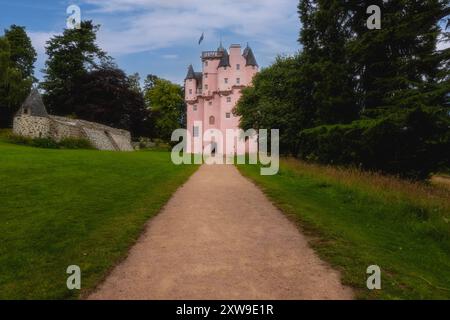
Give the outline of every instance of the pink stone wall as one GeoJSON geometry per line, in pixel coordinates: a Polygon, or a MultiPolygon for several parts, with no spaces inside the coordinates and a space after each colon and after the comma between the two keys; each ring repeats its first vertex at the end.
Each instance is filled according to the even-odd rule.
{"type": "MultiPolygon", "coordinates": [[[[218,68],[220,61],[220,57],[214,57],[214,51],[202,60],[202,89],[201,93],[197,91],[197,83],[196,79],[186,79],[185,85],[187,108],[187,127],[193,140],[193,133],[194,122],[201,120],[204,132],[209,129],[217,129],[221,130],[224,137],[226,136],[226,129],[239,129],[239,118],[234,116],[232,112],[241,95],[241,91],[245,86],[249,86],[254,76],[258,71],[258,67],[254,66],[246,66],[246,60],[242,53],[241,47],[237,45],[232,45],[229,50],[229,56],[230,66],[225,68],[223,67],[218,68]],[[210,121],[213,116],[214,122],[210,121]]],[[[240,154],[247,152],[257,152],[255,148],[251,147],[252,143],[247,143],[247,148],[239,148],[237,144],[234,149],[240,154]]],[[[193,153],[200,153],[202,149],[195,149],[193,144],[188,147],[193,153]]],[[[205,141],[204,146],[210,143],[210,141],[205,141]]]]}
{"type": "Polygon", "coordinates": [[[190,79],[185,81],[185,100],[188,101],[195,101],[197,97],[196,90],[196,80],[194,79],[190,79]]]}

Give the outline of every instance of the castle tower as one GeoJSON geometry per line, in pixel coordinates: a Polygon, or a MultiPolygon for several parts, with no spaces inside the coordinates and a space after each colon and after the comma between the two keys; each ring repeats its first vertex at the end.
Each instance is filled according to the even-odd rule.
{"type": "MultiPolygon", "coordinates": [[[[232,44],[228,52],[221,44],[218,49],[214,51],[208,51],[202,52],[201,58],[202,64],[202,72],[195,72],[191,64],[189,67],[185,82],[185,90],[186,94],[185,98],[187,105],[187,127],[192,139],[201,137],[203,133],[209,129],[219,129],[225,138],[227,129],[239,129],[239,117],[234,116],[232,110],[236,105],[241,95],[241,90],[250,85],[254,76],[258,71],[258,65],[252,50],[248,45],[242,52],[239,44],[232,44]]],[[[204,147],[215,142],[209,141],[202,141],[201,145],[196,147],[193,145],[187,147],[194,153],[201,153],[204,147]]],[[[256,150],[252,150],[240,148],[236,142],[235,153],[242,154],[246,152],[256,152],[256,150]]]]}

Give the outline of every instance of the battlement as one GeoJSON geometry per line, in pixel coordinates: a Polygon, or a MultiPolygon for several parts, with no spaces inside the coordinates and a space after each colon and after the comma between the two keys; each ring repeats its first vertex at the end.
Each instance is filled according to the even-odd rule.
{"type": "Polygon", "coordinates": [[[203,51],[202,54],[201,58],[204,59],[210,59],[221,58],[223,56],[223,52],[217,51],[203,51]]]}

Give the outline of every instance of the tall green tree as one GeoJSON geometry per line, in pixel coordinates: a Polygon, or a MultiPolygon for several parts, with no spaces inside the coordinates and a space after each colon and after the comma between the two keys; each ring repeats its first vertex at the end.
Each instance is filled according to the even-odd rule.
{"type": "Polygon", "coordinates": [[[129,81],[131,89],[138,93],[142,93],[142,89],[140,83],[141,78],[140,77],[139,73],[135,73],[133,74],[128,76],[129,81]]]}
{"type": "Polygon", "coordinates": [[[156,136],[166,141],[170,141],[173,130],[185,127],[185,109],[184,96],[182,87],[167,80],[158,78],[153,80],[153,84],[151,88],[145,92],[145,99],[149,107],[155,124],[156,136]]]}
{"type": "Polygon", "coordinates": [[[41,86],[45,91],[44,100],[50,112],[59,115],[69,115],[75,113],[74,106],[76,86],[80,83],[80,79],[89,72],[98,68],[102,65],[112,64],[112,59],[96,44],[96,34],[99,29],[99,25],[94,25],[92,21],[81,21],[81,29],[65,29],[62,35],[55,36],[47,42],[46,51],[48,58],[45,69],[45,78],[41,86]]]}
{"type": "Polygon", "coordinates": [[[353,32],[353,38],[346,44],[351,63],[356,67],[355,75],[358,79],[358,91],[361,107],[368,116],[376,116],[381,113],[392,112],[392,108],[401,109],[423,106],[434,106],[442,104],[445,94],[445,74],[445,69],[448,69],[449,49],[437,53],[436,48],[438,39],[442,31],[439,22],[449,14],[449,0],[424,0],[420,1],[410,0],[378,0],[371,3],[379,6],[382,11],[382,27],[378,30],[370,30],[364,25],[367,17],[366,10],[367,4],[357,1],[347,6],[351,16],[349,23],[353,32]]]}
{"type": "Polygon", "coordinates": [[[21,26],[13,25],[10,28],[5,30],[5,36],[9,42],[11,51],[10,58],[14,66],[19,69],[20,72],[23,79],[34,78],[34,64],[37,58],[37,54],[35,50],[32,45],[31,39],[29,37],[26,32],[25,27],[21,26]]]}
{"type": "Polygon", "coordinates": [[[303,48],[298,57],[279,59],[271,66],[261,71],[253,80],[254,87],[245,88],[235,111],[241,118],[241,128],[280,128],[280,152],[297,154],[305,159],[330,164],[349,164],[421,180],[442,164],[449,162],[450,129],[450,59],[450,48],[437,50],[438,41],[449,41],[449,32],[444,30],[443,22],[450,14],[450,0],[377,0],[371,1],[299,0],[298,10],[302,24],[299,41],[303,48]],[[381,29],[369,30],[367,26],[369,5],[378,5],[381,9],[381,29]]]}
{"type": "Polygon", "coordinates": [[[148,74],[145,80],[144,81],[144,90],[147,91],[153,88],[155,84],[155,82],[158,78],[158,76],[152,74],[148,74]]]}
{"type": "Polygon", "coordinates": [[[346,45],[353,33],[349,23],[351,14],[348,10],[346,1],[336,0],[301,0],[298,7],[298,11],[302,22],[302,27],[299,40],[303,47],[302,56],[302,73],[308,83],[312,84],[303,99],[309,104],[311,108],[315,108],[315,116],[318,124],[347,123],[358,118],[360,111],[354,94],[356,83],[353,73],[353,67],[350,63],[346,45]]]}
{"type": "Polygon", "coordinates": [[[13,116],[28,95],[35,80],[34,76],[34,63],[36,59],[36,53],[31,44],[31,41],[25,32],[25,28],[14,25],[5,30],[5,35],[0,38],[0,127],[11,127],[13,116]]]}
{"type": "MultiPolygon", "coordinates": [[[[323,126],[304,131],[300,134],[302,157],[328,163],[350,164],[416,179],[424,179],[442,163],[448,163],[449,129],[450,125],[448,102],[450,87],[448,75],[449,49],[436,50],[437,42],[442,33],[440,21],[450,13],[448,0],[379,0],[369,3],[380,7],[382,12],[381,29],[369,30],[366,24],[368,16],[366,10],[369,4],[365,1],[353,1],[301,0],[299,6],[300,14],[304,27],[301,33],[301,42],[305,47],[304,54],[306,63],[302,68],[313,71],[303,74],[314,82],[311,100],[320,113],[327,99],[317,99],[316,91],[329,93],[328,81],[338,75],[351,80],[353,89],[347,92],[353,96],[357,110],[361,110],[361,118],[374,118],[343,125],[344,121],[338,121],[336,126],[323,126]],[[328,70],[333,74],[324,77],[319,68],[333,56],[338,63],[328,70]],[[310,75],[320,75],[316,79],[310,75]],[[329,15],[332,11],[335,18],[329,15]]],[[[323,124],[331,124],[321,118],[323,124]]]]}
{"type": "Polygon", "coordinates": [[[97,122],[110,126],[123,129],[130,131],[133,137],[148,136],[152,135],[152,127],[150,121],[150,113],[145,104],[142,92],[138,92],[135,87],[136,83],[125,74],[122,70],[115,66],[109,64],[103,65],[81,76],[79,84],[74,89],[73,112],[79,118],[90,121],[97,122]]]}
{"type": "Polygon", "coordinates": [[[240,127],[245,130],[252,129],[280,129],[280,150],[285,153],[290,153],[296,155],[298,151],[298,134],[303,128],[313,126],[315,121],[314,112],[309,109],[309,105],[299,98],[303,96],[306,87],[302,73],[300,57],[297,55],[292,57],[277,57],[275,63],[269,67],[264,69],[253,78],[253,86],[248,87],[243,89],[241,98],[233,111],[235,115],[240,116],[240,127]]]}
{"type": "Polygon", "coordinates": [[[1,69],[0,76],[0,83],[2,84],[6,82],[7,78],[7,74],[6,70],[10,67],[10,45],[8,40],[4,37],[0,37],[0,71],[1,69]]]}

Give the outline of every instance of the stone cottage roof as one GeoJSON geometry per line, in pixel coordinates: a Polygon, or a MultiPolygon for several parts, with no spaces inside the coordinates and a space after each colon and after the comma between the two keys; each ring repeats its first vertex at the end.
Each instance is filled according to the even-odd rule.
{"type": "Polygon", "coordinates": [[[42,98],[38,90],[37,89],[33,89],[25,101],[20,108],[18,112],[18,114],[27,114],[32,116],[43,117],[47,117],[48,115],[46,108],[42,100],[42,98]]]}

